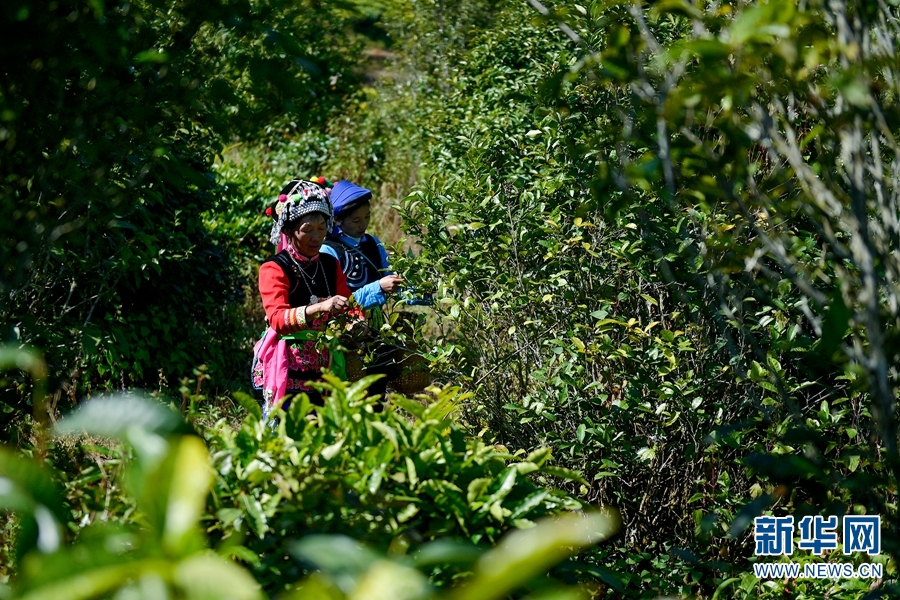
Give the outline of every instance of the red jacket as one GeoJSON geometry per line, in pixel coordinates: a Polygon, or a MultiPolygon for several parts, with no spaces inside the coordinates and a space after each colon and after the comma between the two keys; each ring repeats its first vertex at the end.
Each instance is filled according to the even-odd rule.
{"type": "MultiPolygon", "coordinates": [[[[291,306],[289,302],[289,295],[290,285],[288,277],[276,262],[266,262],[261,267],[259,273],[259,289],[269,326],[280,335],[294,332],[307,328],[303,318],[303,307],[291,306]],[[292,316],[288,311],[299,309],[292,316]],[[291,316],[297,324],[293,326],[291,316]]],[[[337,263],[336,282],[336,294],[349,298],[351,293],[347,285],[346,278],[339,263],[337,263]]]]}

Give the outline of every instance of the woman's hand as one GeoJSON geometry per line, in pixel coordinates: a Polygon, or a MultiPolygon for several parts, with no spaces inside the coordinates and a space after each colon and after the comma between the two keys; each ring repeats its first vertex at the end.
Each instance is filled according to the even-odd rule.
{"type": "Polygon", "coordinates": [[[346,311],[349,306],[348,298],[340,295],[336,295],[314,304],[306,306],[306,314],[309,320],[317,316],[324,313],[334,313],[346,311]]]}
{"type": "Polygon", "coordinates": [[[397,275],[389,275],[380,279],[379,283],[382,290],[386,293],[392,293],[396,291],[404,281],[403,278],[397,275]]]}
{"type": "Polygon", "coordinates": [[[340,295],[336,295],[318,303],[322,308],[319,312],[344,312],[349,306],[348,298],[340,295]]]}

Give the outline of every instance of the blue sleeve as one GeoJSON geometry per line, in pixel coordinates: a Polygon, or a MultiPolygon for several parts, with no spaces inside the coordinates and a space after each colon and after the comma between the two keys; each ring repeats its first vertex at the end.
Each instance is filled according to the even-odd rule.
{"type": "Polygon", "coordinates": [[[379,281],[375,281],[360,288],[353,292],[353,297],[360,306],[367,309],[376,306],[385,305],[386,299],[385,292],[381,289],[379,281]]]}
{"type": "Polygon", "coordinates": [[[382,264],[382,268],[385,269],[382,273],[382,277],[384,276],[394,274],[390,269],[390,263],[388,255],[386,250],[382,242],[376,236],[372,235],[372,238],[376,243],[381,259],[382,264]]]}

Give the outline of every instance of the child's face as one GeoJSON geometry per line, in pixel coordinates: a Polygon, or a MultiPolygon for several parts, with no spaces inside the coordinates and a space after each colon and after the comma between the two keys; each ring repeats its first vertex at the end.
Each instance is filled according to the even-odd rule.
{"type": "Polygon", "coordinates": [[[366,203],[355,209],[341,220],[340,225],[343,232],[348,235],[355,238],[359,238],[365,233],[371,217],[370,205],[366,203]]]}

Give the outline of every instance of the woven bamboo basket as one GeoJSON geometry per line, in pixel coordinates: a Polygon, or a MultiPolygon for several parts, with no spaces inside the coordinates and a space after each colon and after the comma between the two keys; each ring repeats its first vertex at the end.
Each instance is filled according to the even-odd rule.
{"type": "Polygon", "coordinates": [[[412,395],[423,391],[431,382],[431,375],[427,368],[427,362],[425,358],[418,354],[413,352],[404,352],[398,363],[401,369],[401,375],[387,384],[398,392],[404,395],[412,395]]]}
{"type": "Polygon", "coordinates": [[[363,359],[362,355],[354,353],[347,353],[345,356],[345,369],[347,380],[348,381],[352,382],[360,380],[365,375],[363,359]]]}
{"type": "Polygon", "coordinates": [[[399,393],[409,396],[422,392],[432,381],[427,360],[417,352],[418,348],[412,339],[417,324],[428,309],[422,306],[408,306],[399,309],[399,316],[393,327],[399,332],[407,336],[407,349],[398,353],[396,358],[401,374],[396,378],[388,382],[389,386],[399,393]]]}

